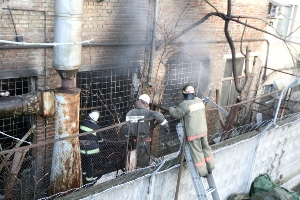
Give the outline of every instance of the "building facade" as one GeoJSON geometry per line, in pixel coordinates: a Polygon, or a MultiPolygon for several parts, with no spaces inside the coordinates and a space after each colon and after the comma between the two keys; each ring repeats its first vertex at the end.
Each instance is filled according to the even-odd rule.
{"type": "MultiPolygon", "coordinates": [[[[84,119],[90,110],[97,109],[101,111],[100,125],[104,127],[125,121],[126,112],[132,108],[134,99],[141,93],[148,93],[155,104],[167,106],[172,106],[181,101],[180,88],[188,82],[197,88],[198,96],[208,97],[216,102],[216,90],[220,91],[220,106],[229,106],[235,103],[238,95],[236,84],[241,87],[242,100],[253,97],[265,90],[264,84],[271,87],[283,81],[286,85],[297,72],[298,54],[293,45],[297,45],[299,32],[297,19],[299,15],[297,2],[292,0],[288,2],[261,0],[250,1],[236,0],[229,1],[167,0],[154,1],[142,0],[83,0],[82,31],[80,41],[68,41],[68,45],[82,44],[81,61],[75,83],[80,90],[80,119],[84,119]],[[284,80],[277,81],[283,74],[275,70],[283,71],[293,75],[284,75],[284,80]],[[243,86],[249,78],[245,73],[248,69],[252,82],[243,86]],[[247,69],[245,63],[247,51],[249,61],[247,69]],[[235,71],[232,67],[235,62],[235,71]]],[[[7,1],[1,4],[0,49],[0,91],[10,91],[10,96],[23,95],[33,92],[56,89],[61,87],[61,78],[53,66],[53,48],[58,45],[64,45],[54,40],[56,16],[55,0],[7,1]]],[[[1,117],[0,131],[15,137],[22,137],[32,125],[37,124],[30,141],[36,143],[53,139],[55,132],[55,117],[43,117],[33,114],[24,116],[1,117]]],[[[52,156],[52,149],[42,148],[32,155],[37,158],[36,167],[42,167],[44,172],[50,171],[52,156]]],[[[223,130],[216,109],[208,104],[209,135],[223,130]]],[[[12,139],[2,136],[2,149],[9,149],[13,143],[12,139]]],[[[256,112],[251,118],[255,118],[256,112]]]]}

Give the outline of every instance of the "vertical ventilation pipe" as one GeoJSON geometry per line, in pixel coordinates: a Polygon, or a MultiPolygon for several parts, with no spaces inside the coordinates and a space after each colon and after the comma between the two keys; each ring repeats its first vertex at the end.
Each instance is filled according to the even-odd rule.
{"type": "Polygon", "coordinates": [[[152,75],[153,62],[154,58],[155,50],[156,31],[157,18],[158,12],[158,0],[155,0],[154,11],[153,26],[152,39],[150,55],[149,62],[148,74],[147,79],[147,83],[150,88],[152,85],[151,81],[152,75]]]}
{"type": "MultiPolygon", "coordinates": [[[[79,133],[79,115],[80,93],[80,89],[75,87],[75,80],[76,74],[81,64],[81,54],[82,46],[81,42],[83,14],[83,0],[55,0],[54,42],[59,45],[54,46],[53,56],[53,66],[61,77],[61,87],[55,89],[55,139],[73,135],[79,133]],[[69,43],[74,41],[74,45],[70,45],[58,44],[60,43],[69,43]]],[[[51,192],[54,194],[61,192],[71,191],[74,188],[78,188],[82,186],[81,173],[80,150],[79,139],[75,138],[73,139],[63,140],[55,143],[53,149],[51,176],[51,192]]]]}

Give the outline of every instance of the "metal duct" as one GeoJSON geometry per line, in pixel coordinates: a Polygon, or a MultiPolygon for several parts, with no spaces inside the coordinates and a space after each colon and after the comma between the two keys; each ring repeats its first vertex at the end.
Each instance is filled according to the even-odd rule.
{"type": "MultiPolygon", "coordinates": [[[[82,184],[81,175],[82,175],[80,157],[80,150],[79,139],[77,136],[76,138],[68,139],[60,141],[55,142],[53,150],[52,162],[51,177],[51,193],[56,194],[62,192],[68,191],[75,188],[80,188],[82,184]]],[[[73,89],[72,91],[66,92],[65,89],[60,88],[55,91],[55,139],[71,136],[79,133],[78,129],[79,125],[79,115],[80,89],[73,89]]]]}
{"type": "Polygon", "coordinates": [[[0,117],[8,117],[20,115],[37,114],[38,114],[44,117],[54,116],[54,91],[48,90],[50,91],[44,91],[31,93],[9,97],[1,97],[0,100],[0,117]]]}
{"type": "Polygon", "coordinates": [[[153,63],[155,51],[155,47],[156,33],[157,18],[158,14],[158,5],[159,1],[157,0],[155,0],[154,14],[153,23],[152,39],[150,55],[149,61],[149,65],[147,79],[147,83],[149,87],[152,87],[152,81],[151,83],[152,73],[153,63]]]}
{"type": "MultiPolygon", "coordinates": [[[[63,43],[74,42],[74,45],[60,45],[54,46],[54,52],[53,65],[56,70],[62,79],[62,83],[61,87],[55,90],[55,139],[74,135],[79,133],[79,118],[80,96],[80,89],[75,87],[75,77],[78,70],[81,65],[81,56],[82,44],[77,42],[81,42],[83,13],[83,0],[55,0],[54,43],[63,43]]],[[[80,188],[82,184],[81,175],[80,147],[78,138],[56,142],[53,149],[51,175],[51,192],[54,194],[61,192],[71,191],[73,189],[80,188]]]]}
{"type": "Polygon", "coordinates": [[[40,113],[39,112],[39,103],[38,96],[37,92],[32,94],[27,94],[10,97],[1,97],[0,100],[0,117],[10,117],[16,115],[36,114],[40,113]]]}
{"type": "Polygon", "coordinates": [[[81,56],[82,44],[76,42],[82,42],[82,31],[83,9],[83,0],[56,0],[55,3],[54,31],[54,43],[61,43],[74,42],[74,45],[60,45],[54,46],[53,62],[53,66],[58,72],[62,79],[69,79],[75,76],[81,64],[81,56]]]}

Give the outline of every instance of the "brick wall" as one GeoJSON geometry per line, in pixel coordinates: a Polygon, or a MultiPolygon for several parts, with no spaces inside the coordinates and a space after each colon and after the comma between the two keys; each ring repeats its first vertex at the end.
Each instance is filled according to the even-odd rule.
{"type": "MultiPolygon", "coordinates": [[[[182,61],[197,60],[210,60],[210,74],[206,74],[211,78],[210,82],[211,84],[209,88],[220,89],[220,77],[223,77],[223,72],[225,65],[225,60],[223,56],[231,53],[230,49],[225,37],[224,30],[224,20],[216,16],[212,16],[203,23],[188,32],[177,39],[176,42],[183,42],[187,44],[171,48],[171,44],[169,47],[173,52],[162,50],[160,52],[156,52],[156,58],[158,58],[166,63],[170,62],[170,60],[174,63],[182,61]],[[208,41],[224,41],[226,42],[204,44],[208,41]]],[[[160,11],[159,14],[159,28],[157,29],[165,34],[159,34],[159,39],[165,40],[164,38],[172,36],[181,31],[188,26],[198,21],[209,12],[215,12],[215,10],[203,1],[189,1],[189,4],[181,2],[181,5],[176,1],[172,2],[166,1],[160,1],[162,2],[159,6],[160,11]],[[182,17],[177,17],[179,12],[182,17]]],[[[254,1],[250,2],[240,1],[233,1],[232,6],[232,15],[265,16],[267,13],[268,5],[268,1],[254,1]]],[[[229,31],[233,40],[238,40],[235,43],[236,53],[239,53],[240,43],[244,27],[234,22],[229,22],[229,31]]],[[[263,33],[250,28],[246,28],[244,36],[244,39],[263,39],[263,33]]],[[[227,13],[227,1],[210,1],[216,8],[220,12],[227,13]]],[[[248,44],[252,52],[261,51],[262,42],[252,42],[250,43],[243,43],[243,51],[248,44]]],[[[249,19],[247,23],[260,28],[264,30],[266,27],[265,23],[259,20],[249,19]]],[[[245,18],[240,20],[245,22],[245,18]]],[[[156,71],[155,67],[153,70],[156,71]]]]}
{"type": "MultiPolygon", "coordinates": [[[[130,0],[122,1],[107,0],[102,2],[90,1],[84,1],[84,8],[82,40],[88,40],[93,39],[93,43],[103,43],[96,47],[85,47],[82,52],[82,70],[88,70],[91,66],[95,69],[107,66],[112,66],[122,63],[136,62],[140,65],[144,65],[145,60],[147,61],[149,50],[143,46],[123,45],[112,45],[119,43],[124,44],[150,41],[151,37],[153,10],[153,4],[146,0],[134,1],[130,0]]],[[[231,53],[227,43],[203,44],[203,42],[220,40],[225,41],[224,28],[224,20],[216,16],[212,16],[202,24],[196,27],[176,40],[176,42],[189,42],[188,44],[175,47],[169,46],[167,51],[163,50],[156,52],[153,72],[158,71],[157,77],[153,77],[153,82],[159,83],[165,72],[163,66],[172,60],[173,64],[179,60],[210,60],[210,74],[206,75],[212,78],[210,88],[220,88],[220,78],[223,74],[225,63],[223,55],[231,53]]],[[[2,22],[1,33],[8,36],[2,39],[14,40],[14,26],[7,6],[10,7],[18,35],[23,35],[25,42],[53,42],[54,20],[54,1],[45,1],[25,2],[17,1],[11,2],[7,1],[2,4],[2,22]]],[[[162,41],[166,38],[178,33],[186,27],[199,20],[208,13],[216,11],[204,1],[191,0],[188,4],[184,1],[160,1],[158,14],[157,39],[162,41]]],[[[52,68],[52,48],[45,49],[1,50],[1,70],[12,72],[16,70],[29,69],[35,73],[42,76],[46,75],[46,81],[39,81],[39,88],[48,88],[52,89],[60,85],[59,77],[55,78],[57,74],[52,68]]],[[[268,7],[268,1],[254,1],[250,2],[238,1],[232,1],[232,15],[266,16],[268,7]]],[[[230,22],[229,30],[233,40],[240,40],[244,27],[234,22],[230,22]]],[[[252,39],[263,38],[263,33],[247,27],[244,35],[244,39],[252,39]]],[[[226,13],[227,1],[213,1],[211,2],[219,12],[226,13]]],[[[266,25],[262,21],[249,18],[247,23],[264,29],[266,25]]],[[[251,52],[260,51],[261,43],[250,43],[251,52]]],[[[149,92],[154,92],[159,85],[154,85],[149,92]]],[[[235,42],[236,50],[239,53],[239,42],[235,42]]]]}

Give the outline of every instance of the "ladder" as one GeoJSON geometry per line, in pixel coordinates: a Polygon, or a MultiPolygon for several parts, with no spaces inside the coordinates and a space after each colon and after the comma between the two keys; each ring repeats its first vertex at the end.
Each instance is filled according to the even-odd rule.
{"type": "MultiPolygon", "coordinates": [[[[215,183],[213,174],[209,174],[205,177],[201,177],[198,172],[194,165],[191,154],[191,149],[188,143],[186,143],[185,148],[185,156],[186,160],[193,182],[198,199],[199,200],[210,200],[208,199],[216,200],[220,200],[220,199],[217,188],[215,183]]],[[[181,123],[176,124],[176,129],[182,146],[184,134],[184,128],[181,123]]]]}

